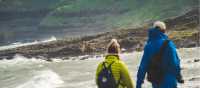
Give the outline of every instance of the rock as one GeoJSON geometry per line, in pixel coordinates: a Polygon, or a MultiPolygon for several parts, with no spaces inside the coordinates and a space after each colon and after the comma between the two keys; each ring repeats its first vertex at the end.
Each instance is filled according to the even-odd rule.
{"type": "Polygon", "coordinates": [[[199,77],[194,77],[190,79],[188,80],[190,81],[199,81],[200,79],[199,77]]]}
{"type": "Polygon", "coordinates": [[[188,63],[192,63],[192,61],[190,60],[188,61],[186,62],[188,63]]]}
{"type": "Polygon", "coordinates": [[[65,60],[69,60],[71,58],[67,57],[63,57],[60,59],[65,60]]]}
{"type": "Polygon", "coordinates": [[[200,60],[200,59],[194,59],[194,62],[199,62],[200,60]]]}
{"type": "Polygon", "coordinates": [[[46,61],[51,62],[53,62],[53,60],[49,58],[47,58],[46,61]]]}
{"type": "MultiPolygon", "coordinates": [[[[55,42],[50,42],[42,44],[38,44],[26,46],[19,47],[14,49],[4,50],[0,51],[0,59],[4,59],[6,56],[6,59],[13,59],[14,54],[20,54],[26,57],[36,57],[40,56],[46,58],[64,58],[68,59],[68,57],[75,57],[85,55],[103,54],[106,51],[107,45],[112,38],[114,38],[118,39],[121,46],[125,51],[122,52],[131,52],[134,50],[140,51],[143,50],[144,45],[147,39],[147,28],[146,26],[142,26],[142,27],[117,30],[100,34],[97,35],[87,36],[81,38],[77,38],[70,40],[59,40],[55,42]]],[[[182,16],[177,17],[173,19],[167,20],[166,18],[166,24],[170,24],[169,30],[170,32],[179,31],[174,34],[179,36],[172,39],[177,46],[178,48],[187,47],[195,47],[200,45],[199,40],[198,42],[199,37],[199,33],[197,25],[198,21],[195,24],[196,19],[187,20],[186,18],[192,16],[196,16],[194,17],[198,18],[198,13],[194,12],[197,10],[193,10],[182,16]],[[180,32],[184,34],[186,33],[188,35],[183,35],[178,33],[180,32]],[[189,21],[190,22],[190,26],[186,25],[189,21]],[[194,25],[193,29],[190,28],[191,25],[194,25]],[[191,30],[196,32],[191,34],[191,30]],[[182,30],[182,29],[184,25],[185,30],[182,30]],[[173,25],[177,25],[174,28],[173,25]],[[180,20],[182,22],[179,22],[179,18],[180,20]],[[169,23],[174,23],[172,24],[169,23]]],[[[83,57],[85,58],[81,58],[81,60],[85,60],[89,57],[83,57]]],[[[200,60],[198,59],[197,59],[193,61],[195,62],[199,62],[200,60]]],[[[51,61],[51,59],[47,59],[47,61],[51,61]]]]}
{"type": "Polygon", "coordinates": [[[87,57],[84,57],[80,58],[80,60],[84,60],[89,58],[87,57]]]}

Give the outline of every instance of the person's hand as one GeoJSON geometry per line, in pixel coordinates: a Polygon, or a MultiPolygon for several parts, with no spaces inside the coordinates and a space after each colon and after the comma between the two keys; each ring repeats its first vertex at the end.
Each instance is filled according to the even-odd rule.
{"type": "Polygon", "coordinates": [[[183,79],[182,79],[177,79],[178,83],[182,83],[183,85],[184,81],[183,79]]]}
{"type": "Polygon", "coordinates": [[[177,78],[178,83],[182,83],[183,85],[184,81],[184,80],[182,76],[181,75],[178,77],[177,78]]]}

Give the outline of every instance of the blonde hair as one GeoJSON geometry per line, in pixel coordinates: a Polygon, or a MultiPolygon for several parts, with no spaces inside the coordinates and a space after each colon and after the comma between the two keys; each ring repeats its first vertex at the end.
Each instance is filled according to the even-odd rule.
{"type": "Polygon", "coordinates": [[[119,54],[120,52],[120,46],[117,40],[116,39],[112,39],[108,45],[107,48],[107,53],[110,54],[119,54]]]}

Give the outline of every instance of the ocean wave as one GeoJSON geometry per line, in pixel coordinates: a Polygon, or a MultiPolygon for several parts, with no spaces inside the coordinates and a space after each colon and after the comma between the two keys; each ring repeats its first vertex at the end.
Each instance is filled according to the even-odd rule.
{"type": "Polygon", "coordinates": [[[43,62],[46,61],[41,58],[40,59],[36,58],[28,58],[18,54],[16,54],[13,58],[12,60],[8,60],[6,59],[0,60],[0,64],[14,65],[21,64],[21,65],[25,64],[29,64],[26,62],[33,63],[43,62]]]}
{"type": "Polygon", "coordinates": [[[51,70],[42,70],[44,71],[39,71],[35,73],[35,76],[34,76],[28,81],[22,84],[21,84],[15,88],[54,88],[61,87],[64,82],[59,75],[55,72],[51,70]]]}
{"type": "Polygon", "coordinates": [[[23,43],[19,42],[13,43],[9,45],[4,46],[0,46],[0,50],[4,50],[11,49],[19,47],[32,45],[39,44],[46,43],[54,41],[55,41],[58,39],[54,36],[51,37],[51,38],[38,41],[39,40],[35,40],[34,42],[23,43]]]}

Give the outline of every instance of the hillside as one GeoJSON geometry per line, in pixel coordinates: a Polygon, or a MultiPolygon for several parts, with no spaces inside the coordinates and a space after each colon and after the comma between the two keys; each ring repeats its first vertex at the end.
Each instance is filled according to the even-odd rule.
{"type": "Polygon", "coordinates": [[[0,41],[1,39],[0,45],[8,44],[19,41],[21,42],[26,41],[24,42],[36,40],[52,36],[55,36],[61,38],[77,37],[81,36],[92,35],[108,31],[111,31],[115,29],[132,28],[137,26],[142,23],[151,22],[158,19],[165,19],[169,17],[177,16],[183,14],[188,11],[193,7],[198,6],[198,0],[175,0],[177,1],[171,0],[27,0],[0,0],[0,41]]]}
{"type": "MultiPolygon", "coordinates": [[[[152,26],[150,25],[152,24],[144,24],[143,26],[136,28],[123,29],[115,30],[111,32],[100,33],[100,34],[92,36],[87,36],[80,38],[75,38],[70,40],[68,39],[64,40],[60,40],[53,42],[48,43],[25,46],[13,49],[11,49],[0,51],[0,59],[6,58],[8,59],[12,59],[12,57],[16,54],[20,54],[27,57],[39,57],[54,58],[58,57],[61,58],[66,59],[71,56],[90,55],[96,54],[94,55],[96,55],[104,53],[106,49],[106,46],[110,40],[110,39],[114,38],[118,39],[123,49],[123,52],[137,51],[141,51],[143,49],[147,36],[147,29],[152,26]]],[[[186,14],[179,16],[170,18],[165,20],[166,23],[168,28],[168,32],[169,38],[173,40],[177,46],[177,48],[186,47],[198,47],[200,44],[200,40],[199,42],[200,37],[199,30],[199,8],[196,8],[190,11],[189,10],[186,14]]]]}

